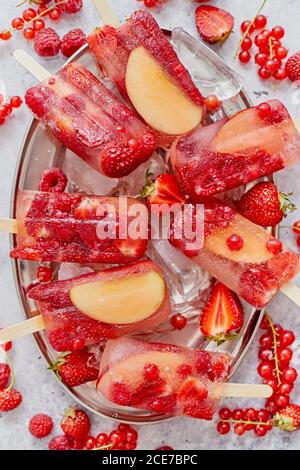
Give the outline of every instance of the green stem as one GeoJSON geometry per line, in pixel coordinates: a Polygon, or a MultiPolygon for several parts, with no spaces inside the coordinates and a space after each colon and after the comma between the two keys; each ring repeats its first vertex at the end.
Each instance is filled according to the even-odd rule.
{"type": "Polygon", "coordinates": [[[271,426],[273,426],[272,422],[263,422],[261,421],[257,422],[253,421],[241,420],[230,419],[224,420],[222,418],[221,422],[226,422],[234,424],[241,424],[250,425],[248,424],[254,425],[271,426]]]}
{"type": "Polygon", "coordinates": [[[260,14],[268,0],[263,0],[263,2],[259,9],[246,30],[243,35],[240,41],[234,57],[235,58],[236,58],[240,50],[242,42],[243,42],[245,38],[249,33],[251,28],[254,24],[254,22],[258,15],[260,14]]]}
{"type": "Polygon", "coordinates": [[[275,369],[278,386],[281,385],[281,379],[280,374],[281,374],[279,366],[278,355],[277,340],[276,336],[280,336],[279,335],[275,330],[273,322],[271,318],[267,314],[267,318],[272,332],[273,338],[273,343],[272,347],[274,354],[275,369]]]}

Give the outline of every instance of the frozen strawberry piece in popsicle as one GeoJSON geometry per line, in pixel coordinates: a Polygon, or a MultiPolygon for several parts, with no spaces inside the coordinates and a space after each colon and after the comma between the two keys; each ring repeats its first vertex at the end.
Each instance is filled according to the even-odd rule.
{"type": "Polygon", "coordinates": [[[223,353],[212,353],[205,351],[166,344],[141,342],[130,338],[122,338],[107,342],[100,364],[100,374],[97,384],[97,391],[110,401],[118,405],[140,408],[154,412],[165,413],[176,415],[185,415],[201,419],[211,420],[218,406],[221,384],[227,381],[229,370],[229,356],[223,353]]]}
{"type": "Polygon", "coordinates": [[[134,332],[152,328],[165,321],[170,311],[170,306],[167,288],[159,267],[151,261],[145,260],[124,267],[114,268],[99,272],[80,276],[69,280],[52,282],[48,284],[42,284],[31,289],[28,295],[37,302],[39,310],[43,317],[47,334],[52,347],[58,351],[69,351],[134,332]]]}
{"type": "Polygon", "coordinates": [[[178,232],[177,221],[175,217],[171,230],[170,242],[186,254],[193,257],[193,261],[197,263],[214,277],[238,294],[255,307],[262,308],[268,303],[282,286],[296,276],[300,269],[299,255],[285,247],[282,243],[269,234],[261,227],[254,224],[240,215],[236,211],[216,199],[205,203],[204,212],[204,244],[196,251],[189,253],[188,245],[191,241],[184,238],[174,238],[174,234],[178,232]]]}
{"type": "Polygon", "coordinates": [[[109,263],[126,264],[139,259],[144,255],[147,247],[147,239],[141,236],[134,239],[124,232],[124,239],[120,230],[121,224],[125,224],[126,232],[129,226],[135,222],[137,216],[147,231],[148,224],[147,209],[142,203],[135,199],[123,197],[89,196],[81,194],[25,191],[19,193],[17,201],[17,247],[10,252],[13,258],[37,261],[95,263],[109,263]],[[126,221],[124,215],[120,216],[120,210],[128,216],[126,221]],[[133,209],[139,210],[135,215],[133,209]],[[105,235],[106,228],[110,231],[105,235]]]}
{"type": "Polygon", "coordinates": [[[239,112],[228,120],[224,120],[203,128],[199,129],[180,139],[173,145],[171,159],[175,172],[184,192],[192,197],[194,203],[204,198],[250,182],[258,178],[275,172],[300,161],[300,140],[298,132],[286,108],[277,100],[272,100],[266,103],[269,114],[263,113],[258,106],[239,112]]]}
{"type": "Polygon", "coordinates": [[[131,103],[140,115],[156,132],[160,145],[168,145],[176,135],[181,135],[193,129],[199,125],[202,119],[202,110],[203,98],[168,40],[153,17],[149,12],[139,10],[134,13],[124,25],[117,29],[110,26],[105,26],[97,29],[90,34],[87,40],[90,47],[104,72],[111,78],[124,98],[131,103]]]}
{"type": "Polygon", "coordinates": [[[27,91],[25,97],[26,103],[37,119],[44,123],[57,139],[99,172],[114,178],[126,176],[149,158],[155,149],[155,140],[153,134],[137,117],[130,109],[123,104],[91,73],[79,63],[74,62],[67,65],[52,77],[27,91]]]}

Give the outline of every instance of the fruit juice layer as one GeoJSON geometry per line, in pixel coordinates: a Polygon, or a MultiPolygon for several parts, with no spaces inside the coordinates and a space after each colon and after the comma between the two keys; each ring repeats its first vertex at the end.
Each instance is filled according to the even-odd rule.
{"type": "Polygon", "coordinates": [[[118,405],[140,408],[154,412],[189,416],[202,419],[211,420],[219,404],[221,384],[227,381],[229,370],[229,356],[223,353],[213,353],[165,344],[155,343],[146,343],[128,338],[121,338],[107,343],[100,365],[100,374],[97,384],[97,390],[108,400],[118,405]]]}
{"type": "Polygon", "coordinates": [[[187,71],[179,59],[173,48],[150,13],[141,10],[134,13],[125,24],[118,29],[108,26],[97,29],[88,37],[88,43],[91,49],[103,70],[113,81],[118,88],[122,96],[133,105],[136,110],[155,131],[160,145],[168,145],[176,135],[181,135],[193,129],[201,123],[203,98],[201,94],[192,81],[187,71]]]}
{"type": "Polygon", "coordinates": [[[228,120],[222,120],[205,128],[200,128],[178,140],[173,146],[171,154],[172,164],[183,191],[192,197],[194,202],[238,186],[246,184],[260,177],[268,175],[300,161],[300,140],[298,132],[287,110],[282,103],[277,100],[270,100],[263,109],[255,107],[239,112],[228,120]]]}
{"type": "Polygon", "coordinates": [[[135,115],[131,110],[124,105],[92,74],[80,64],[75,62],[65,66],[61,71],[35,87],[28,90],[25,96],[26,103],[37,119],[41,120],[58,140],[98,171],[110,177],[118,178],[127,175],[150,157],[155,148],[155,140],[152,133],[135,115]]]}
{"type": "Polygon", "coordinates": [[[183,239],[174,239],[174,224],[171,230],[171,243],[189,256],[212,276],[217,279],[238,294],[255,307],[262,308],[271,300],[280,287],[295,277],[300,270],[299,255],[289,250],[278,240],[269,234],[262,228],[254,224],[240,215],[233,209],[215,200],[205,204],[204,215],[205,219],[204,228],[205,234],[203,247],[198,250],[189,252],[187,248],[189,240],[183,239]]]}
{"type": "Polygon", "coordinates": [[[87,196],[82,194],[25,191],[19,193],[17,201],[17,221],[18,225],[17,246],[11,253],[11,257],[21,259],[37,261],[90,263],[110,263],[125,264],[135,261],[144,255],[148,244],[146,239],[133,239],[128,236],[124,239],[119,238],[121,224],[125,224],[126,232],[129,225],[135,221],[136,217],[144,213],[145,217],[144,223],[146,227],[148,223],[145,208],[142,203],[132,198],[128,198],[87,196]],[[119,203],[126,209],[128,214],[133,207],[142,209],[139,215],[128,215],[127,220],[119,216],[119,203]],[[109,228],[110,232],[114,238],[104,238],[105,232],[109,228]]]}
{"type": "Polygon", "coordinates": [[[112,338],[154,327],[166,320],[170,310],[167,288],[159,267],[150,261],[143,261],[120,268],[114,268],[99,272],[80,276],[69,280],[53,282],[37,286],[30,290],[29,297],[35,300],[43,317],[47,334],[52,347],[58,351],[71,351],[112,338]]]}

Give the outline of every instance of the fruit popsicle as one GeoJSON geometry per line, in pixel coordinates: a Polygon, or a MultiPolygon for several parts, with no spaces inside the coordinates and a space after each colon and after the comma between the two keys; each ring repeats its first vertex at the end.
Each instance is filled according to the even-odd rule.
{"type": "MultiPolygon", "coordinates": [[[[170,236],[170,242],[187,255],[193,257],[193,261],[222,283],[235,292],[256,308],[262,308],[269,302],[281,287],[296,276],[300,269],[299,255],[285,247],[281,242],[268,233],[261,227],[254,224],[240,215],[232,208],[217,200],[211,200],[204,205],[204,245],[197,250],[190,251],[189,245],[192,240],[187,240],[183,235],[180,240],[177,233],[181,233],[182,229],[179,219],[175,218],[171,227],[170,236]]],[[[195,221],[196,210],[193,217],[195,221]]]]}
{"type": "Polygon", "coordinates": [[[112,80],[118,88],[123,97],[130,102],[145,122],[155,130],[159,145],[168,145],[176,135],[181,135],[192,130],[201,123],[203,98],[168,40],[151,14],[145,11],[137,10],[124,25],[117,29],[111,26],[104,26],[93,31],[87,39],[90,49],[94,54],[101,68],[112,80]]]}
{"type": "Polygon", "coordinates": [[[148,343],[129,338],[121,338],[108,342],[102,356],[100,367],[100,373],[97,383],[97,390],[103,397],[117,405],[139,408],[159,413],[169,413],[175,415],[184,415],[201,419],[211,420],[219,404],[221,388],[221,384],[227,381],[229,370],[229,356],[224,353],[216,353],[166,344],[154,343],[148,343]]]}
{"type": "Polygon", "coordinates": [[[46,126],[59,141],[99,172],[109,177],[116,178],[126,176],[149,158],[155,149],[155,140],[153,134],[137,117],[132,111],[118,100],[97,78],[78,62],[68,64],[56,74],[26,92],[25,99],[26,103],[36,118],[46,125],[46,126]]]}
{"type": "Polygon", "coordinates": [[[122,223],[127,231],[130,224],[135,222],[136,217],[144,218],[143,222],[147,228],[147,211],[144,205],[136,199],[124,197],[88,196],[83,194],[25,191],[18,193],[17,206],[17,247],[11,251],[11,258],[40,261],[88,263],[111,263],[124,264],[135,261],[144,255],[147,247],[147,239],[142,237],[134,239],[128,235],[123,239],[119,231],[122,223]],[[102,237],[108,225],[111,229],[111,237],[109,231],[106,238],[102,237]],[[118,213],[122,209],[128,215],[127,220],[118,213]],[[108,217],[112,216],[111,223],[108,217]]]}
{"type": "Polygon", "coordinates": [[[247,109],[238,113],[229,119],[224,119],[218,122],[197,130],[177,140],[172,147],[171,156],[172,164],[183,191],[191,197],[193,201],[197,202],[213,195],[250,182],[260,177],[268,175],[300,161],[300,138],[297,130],[287,110],[279,100],[272,100],[258,106],[247,109]]]}
{"type": "Polygon", "coordinates": [[[53,348],[58,351],[71,351],[106,340],[145,329],[152,328],[165,321],[170,311],[169,297],[166,285],[159,267],[151,261],[145,260],[123,267],[114,268],[99,272],[80,276],[72,279],[42,284],[30,290],[28,296],[36,301],[44,322],[49,341],[53,348]]]}

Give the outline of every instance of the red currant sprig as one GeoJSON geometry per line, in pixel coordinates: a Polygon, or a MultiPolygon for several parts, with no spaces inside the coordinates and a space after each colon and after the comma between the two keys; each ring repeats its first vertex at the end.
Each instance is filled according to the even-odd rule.
{"type": "Polygon", "coordinates": [[[222,408],[219,412],[219,416],[221,420],[217,422],[217,430],[220,434],[224,435],[230,432],[232,424],[233,425],[235,434],[242,435],[248,431],[253,430],[256,435],[260,437],[264,436],[272,429],[274,425],[271,420],[271,416],[269,411],[265,409],[256,410],[252,408],[249,408],[245,410],[241,409],[230,410],[229,408],[222,408]]]}
{"type": "Polygon", "coordinates": [[[22,104],[22,99],[18,96],[12,96],[9,101],[5,103],[2,95],[0,95],[0,126],[4,124],[5,123],[7,118],[12,114],[13,110],[19,108],[22,104]]]}
{"type": "Polygon", "coordinates": [[[98,437],[89,436],[86,440],[84,446],[86,450],[134,450],[137,445],[138,434],[136,430],[127,424],[120,423],[117,429],[114,429],[109,435],[105,433],[101,433],[96,436],[98,437]]]}
{"type": "MultiPolygon", "coordinates": [[[[262,15],[260,15],[260,14],[264,7],[267,2],[267,0],[263,0],[263,2],[252,21],[248,20],[244,21],[241,25],[241,30],[243,34],[238,47],[236,54],[236,56],[238,55],[241,48],[243,49],[242,46],[244,42],[245,38],[247,38],[253,33],[255,29],[259,29],[259,24],[265,23],[266,25],[266,18],[262,15]]],[[[247,47],[249,48],[244,50],[247,50],[251,47],[247,47]]]]}

